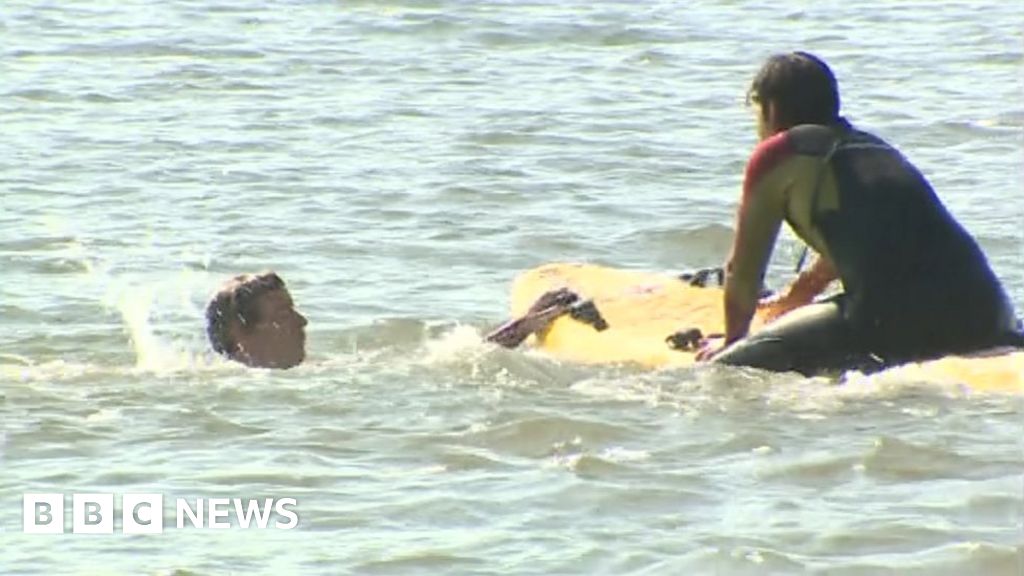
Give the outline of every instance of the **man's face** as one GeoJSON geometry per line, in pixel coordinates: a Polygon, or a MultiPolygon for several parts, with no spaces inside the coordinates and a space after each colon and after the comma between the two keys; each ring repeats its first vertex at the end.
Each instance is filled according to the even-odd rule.
{"type": "Polygon", "coordinates": [[[775,113],[776,109],[772,102],[767,102],[751,101],[751,109],[755,115],[756,121],[756,127],[759,140],[762,141],[782,131],[778,126],[775,113]]]}
{"type": "Polygon", "coordinates": [[[293,301],[287,289],[270,290],[259,296],[256,303],[259,311],[258,321],[254,324],[238,330],[236,340],[239,346],[238,359],[250,366],[272,368],[290,368],[301,363],[305,356],[305,328],[307,321],[305,317],[295,310],[293,301]]]}

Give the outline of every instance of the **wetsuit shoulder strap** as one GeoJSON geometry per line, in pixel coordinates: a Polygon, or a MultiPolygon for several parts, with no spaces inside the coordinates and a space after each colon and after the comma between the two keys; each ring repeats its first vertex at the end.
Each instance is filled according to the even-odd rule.
{"type": "MultiPolygon", "coordinates": [[[[815,184],[812,193],[810,213],[812,222],[818,209],[823,181],[829,163],[845,138],[840,134],[833,138],[832,142],[825,154],[821,156],[819,163],[815,184]]],[[[805,244],[795,268],[795,273],[799,273],[803,268],[810,248],[805,244]]]]}
{"type": "MultiPolygon", "coordinates": [[[[840,131],[833,136],[830,146],[821,157],[819,168],[811,200],[811,220],[813,221],[819,209],[824,179],[828,166],[837,152],[842,151],[862,149],[881,149],[892,150],[891,146],[866,133],[856,130],[843,118],[840,124],[840,131]]],[[[796,272],[799,273],[805,262],[808,251],[806,244],[797,263],[796,272]]]]}
{"type": "Polygon", "coordinates": [[[828,166],[835,154],[840,148],[844,143],[844,136],[840,133],[833,141],[828,151],[822,157],[820,162],[811,202],[811,216],[812,220],[818,211],[824,179],[828,166]]]}
{"type": "Polygon", "coordinates": [[[872,135],[855,129],[843,120],[846,129],[837,134],[829,150],[822,158],[817,180],[812,199],[811,212],[812,218],[817,214],[820,203],[822,184],[827,167],[837,152],[853,150],[885,150],[898,153],[895,149],[883,141],[872,135]]]}

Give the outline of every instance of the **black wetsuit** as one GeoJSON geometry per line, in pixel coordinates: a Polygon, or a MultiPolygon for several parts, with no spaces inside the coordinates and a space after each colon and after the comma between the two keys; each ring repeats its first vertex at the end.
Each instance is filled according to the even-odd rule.
{"type": "Polygon", "coordinates": [[[731,265],[734,289],[747,293],[759,287],[782,219],[812,248],[832,261],[842,282],[844,292],[833,299],[797,310],[753,335],[738,341],[716,358],[720,362],[811,373],[823,370],[877,367],[1020,341],[1012,306],[977,243],[944,207],[923,175],[896,150],[876,136],[857,130],[843,120],[832,126],[802,125],[761,142],[748,164],[744,190],[747,230],[738,232],[731,265]]]}

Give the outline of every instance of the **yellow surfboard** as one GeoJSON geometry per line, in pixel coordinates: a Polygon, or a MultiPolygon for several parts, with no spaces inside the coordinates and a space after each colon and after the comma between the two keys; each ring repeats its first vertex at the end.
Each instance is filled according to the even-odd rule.
{"type": "MultiPolygon", "coordinates": [[[[697,328],[706,335],[724,332],[722,289],[694,287],[674,276],[613,268],[588,264],[552,263],[524,272],[515,279],[511,292],[511,312],[514,317],[525,313],[539,296],[549,290],[566,287],[587,299],[592,299],[610,327],[602,332],[567,316],[557,319],[547,331],[536,338],[536,345],[555,358],[578,363],[632,363],[648,368],[689,366],[694,363],[694,352],[670,348],[665,338],[682,329],[697,328]]],[[[969,356],[955,356],[889,369],[915,381],[964,384],[973,390],[1024,393],[1024,351],[1002,349],[969,356]]],[[[753,331],[766,322],[766,318],[760,311],[752,325],[753,331]]]]}

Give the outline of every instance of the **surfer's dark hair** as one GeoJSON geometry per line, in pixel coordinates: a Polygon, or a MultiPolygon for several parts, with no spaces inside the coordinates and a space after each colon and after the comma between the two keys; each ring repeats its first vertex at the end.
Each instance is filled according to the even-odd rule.
{"type": "Polygon", "coordinates": [[[824,61],[810,53],[798,51],[790,53],[777,54],[768,58],[754,78],[747,92],[747,102],[761,104],[763,114],[767,113],[767,105],[770,101],[774,105],[776,123],[781,130],[804,124],[826,125],[834,123],[839,117],[840,101],[837,81],[832,71],[824,61]]]}
{"type": "Polygon", "coordinates": [[[248,274],[236,276],[224,284],[211,298],[206,308],[206,332],[212,347],[216,352],[230,357],[237,352],[238,344],[232,337],[230,328],[234,322],[239,322],[243,330],[260,321],[258,299],[266,293],[285,288],[285,283],[276,273],[269,271],[259,274],[248,274]]]}

